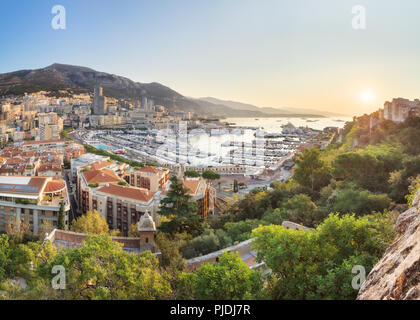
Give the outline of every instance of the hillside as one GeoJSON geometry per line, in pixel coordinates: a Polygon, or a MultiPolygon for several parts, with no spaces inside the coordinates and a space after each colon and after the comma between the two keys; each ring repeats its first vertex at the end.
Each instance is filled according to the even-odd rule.
{"type": "Polygon", "coordinates": [[[46,68],[34,70],[23,70],[4,74],[0,74],[0,95],[15,94],[20,94],[34,92],[41,90],[56,92],[60,90],[70,90],[73,92],[92,92],[95,85],[101,85],[104,89],[104,95],[116,98],[137,98],[144,96],[154,100],[156,104],[160,104],[165,106],[170,109],[175,108],[186,111],[202,112],[207,113],[199,105],[187,99],[175,91],[165,86],[158,83],[150,83],[146,84],[133,81],[127,78],[116,75],[96,71],[90,68],[58,64],[54,64],[46,68]]]}
{"type": "Polygon", "coordinates": [[[104,89],[104,95],[115,98],[134,98],[147,97],[157,104],[165,106],[172,111],[177,110],[194,112],[201,115],[207,115],[219,117],[239,117],[300,116],[313,117],[324,116],[323,112],[311,110],[285,108],[281,109],[267,108],[259,108],[255,106],[212,98],[206,99],[194,99],[185,97],[179,93],[159,83],[140,83],[121,76],[98,71],[85,67],[60,64],[54,64],[45,68],[33,70],[22,70],[8,73],[0,74],[0,96],[12,94],[20,95],[26,93],[36,92],[41,90],[50,91],[54,94],[58,94],[60,90],[64,90],[75,93],[92,92],[95,85],[101,85],[104,89]]]}
{"type": "Polygon", "coordinates": [[[382,258],[372,270],[363,285],[358,296],[358,300],[405,300],[420,299],[420,244],[418,240],[420,237],[420,217],[419,213],[420,207],[420,190],[415,197],[411,208],[399,216],[396,224],[395,229],[398,234],[397,238],[394,242],[387,250],[382,258]]]}
{"type": "Polygon", "coordinates": [[[288,115],[298,115],[315,116],[313,117],[321,116],[325,117],[346,116],[346,115],[319,110],[300,108],[282,107],[278,108],[264,107],[259,107],[254,105],[233,101],[221,100],[216,98],[210,97],[206,97],[204,98],[196,99],[200,101],[209,102],[215,104],[224,105],[235,110],[245,110],[255,112],[263,113],[270,116],[281,115],[287,116],[288,115]]]}

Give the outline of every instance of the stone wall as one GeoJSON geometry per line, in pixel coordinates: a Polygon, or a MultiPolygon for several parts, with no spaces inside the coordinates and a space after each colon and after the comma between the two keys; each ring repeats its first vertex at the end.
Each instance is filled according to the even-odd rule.
{"type": "Polygon", "coordinates": [[[203,256],[187,260],[187,270],[191,272],[192,271],[200,267],[204,263],[212,263],[216,262],[218,257],[222,255],[225,252],[236,252],[240,254],[238,255],[244,256],[252,250],[251,245],[252,247],[253,238],[244,242],[242,242],[234,246],[229,247],[203,256]]]}
{"type": "MultiPolygon", "coordinates": [[[[45,240],[49,240],[52,244],[59,248],[73,248],[82,245],[88,235],[85,234],[72,232],[55,229],[55,230],[46,236],[45,240]]],[[[151,244],[140,247],[140,239],[138,238],[112,237],[112,240],[119,243],[123,245],[123,249],[130,252],[138,252],[142,251],[149,250],[153,253],[158,253],[157,248],[151,242],[151,244]]]]}

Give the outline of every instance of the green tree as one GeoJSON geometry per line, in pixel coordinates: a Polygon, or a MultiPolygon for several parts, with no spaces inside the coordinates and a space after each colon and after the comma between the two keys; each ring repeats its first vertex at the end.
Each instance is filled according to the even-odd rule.
{"type": "Polygon", "coordinates": [[[392,200],[385,194],[375,194],[363,189],[356,189],[351,187],[347,187],[347,188],[335,190],[328,200],[330,204],[331,212],[350,213],[354,213],[358,215],[363,215],[369,214],[375,211],[381,212],[388,208],[392,200]]]}
{"type": "Polygon", "coordinates": [[[215,172],[211,170],[207,170],[202,173],[202,177],[208,181],[212,181],[219,180],[221,177],[221,175],[216,172],[215,172]]]}
{"type": "Polygon", "coordinates": [[[409,187],[409,192],[410,192],[406,197],[409,207],[412,207],[413,202],[415,197],[420,189],[420,175],[418,175],[415,179],[411,179],[410,181],[411,183],[409,187]]]}
{"type": "Polygon", "coordinates": [[[293,222],[304,225],[309,227],[313,226],[313,223],[315,219],[314,214],[317,207],[312,201],[310,197],[304,194],[298,194],[287,200],[283,202],[282,207],[283,210],[286,211],[285,217],[293,222]]]}
{"type": "Polygon", "coordinates": [[[63,200],[60,204],[60,206],[58,214],[58,226],[57,224],[58,229],[63,230],[65,230],[65,215],[64,208],[64,204],[63,200]]]}
{"type": "Polygon", "coordinates": [[[268,292],[272,299],[354,299],[357,295],[357,290],[348,290],[351,282],[341,283],[350,279],[347,273],[352,268],[351,263],[362,263],[368,273],[391,242],[394,235],[392,228],[393,224],[388,212],[386,215],[374,215],[357,218],[353,215],[346,215],[341,217],[337,214],[332,214],[313,232],[307,231],[286,229],[280,226],[270,226],[260,227],[252,232],[255,237],[254,246],[257,252],[257,260],[265,262],[268,268],[272,269],[272,275],[268,282],[268,292]]]}
{"type": "Polygon", "coordinates": [[[194,273],[182,273],[180,280],[180,285],[178,293],[178,298],[183,299],[208,300],[234,300],[255,299],[261,297],[262,287],[262,278],[260,273],[249,268],[246,264],[241,261],[241,257],[236,253],[226,253],[219,257],[219,262],[213,264],[205,263],[194,273]]]}
{"type": "Polygon", "coordinates": [[[161,200],[160,205],[159,214],[169,218],[169,221],[165,221],[159,226],[159,230],[168,234],[183,233],[185,232],[192,235],[198,235],[202,230],[203,219],[198,213],[198,207],[196,203],[192,201],[192,197],[188,194],[188,189],[184,187],[183,183],[174,175],[171,179],[171,186],[165,198],[161,200]]]}
{"type": "Polygon", "coordinates": [[[389,185],[390,173],[401,168],[402,160],[402,154],[401,149],[390,145],[382,144],[384,145],[370,146],[355,152],[348,152],[340,154],[335,158],[332,164],[334,177],[349,182],[353,182],[361,188],[374,192],[384,192],[388,191],[389,185]]]}
{"type": "Polygon", "coordinates": [[[238,193],[239,191],[239,187],[238,182],[235,178],[233,185],[233,191],[234,193],[238,193]]]}
{"type": "Polygon", "coordinates": [[[329,172],[321,158],[321,154],[319,148],[315,147],[311,149],[306,149],[300,154],[296,155],[294,161],[297,167],[292,178],[301,185],[305,187],[311,188],[312,192],[313,192],[328,184],[330,179],[329,172]]]}
{"type": "Polygon", "coordinates": [[[252,230],[264,223],[260,220],[254,219],[247,219],[247,220],[236,222],[229,222],[225,224],[224,228],[231,239],[234,241],[240,242],[245,241],[251,238],[252,236],[252,230]]]}
{"type": "Polygon", "coordinates": [[[168,275],[168,279],[171,284],[172,289],[175,290],[177,286],[179,277],[184,270],[186,266],[186,262],[182,256],[180,252],[180,248],[184,242],[183,236],[179,235],[172,238],[164,233],[160,232],[156,237],[156,242],[158,246],[161,253],[160,264],[167,274],[168,275]]]}
{"type": "Polygon", "coordinates": [[[112,300],[149,300],[162,299],[168,296],[171,292],[170,286],[165,275],[159,272],[159,263],[157,257],[148,250],[139,255],[128,253],[122,250],[121,244],[114,242],[109,235],[87,236],[82,247],[60,252],[51,262],[41,266],[40,273],[43,277],[50,280],[55,275],[51,274],[52,267],[56,265],[63,265],[66,271],[66,283],[67,289],[60,292],[65,299],[112,300]]]}
{"type": "Polygon", "coordinates": [[[184,176],[187,177],[191,177],[193,178],[200,177],[200,173],[194,170],[187,170],[184,172],[184,176]]]}
{"type": "Polygon", "coordinates": [[[85,214],[73,221],[71,228],[71,231],[80,233],[91,234],[99,234],[97,235],[106,234],[109,232],[109,227],[106,221],[105,217],[102,217],[97,210],[89,211],[85,214]]]}

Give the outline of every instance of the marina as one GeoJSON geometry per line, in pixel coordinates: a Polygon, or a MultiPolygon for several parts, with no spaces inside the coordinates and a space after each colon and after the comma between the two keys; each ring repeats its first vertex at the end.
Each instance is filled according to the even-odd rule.
{"type": "Polygon", "coordinates": [[[163,166],[174,167],[180,164],[188,168],[202,168],[211,167],[216,171],[221,171],[225,173],[237,173],[239,167],[241,172],[245,172],[249,175],[258,174],[265,170],[278,170],[285,160],[292,157],[298,149],[304,147],[309,144],[320,143],[325,146],[331,137],[331,133],[321,129],[311,129],[308,125],[297,127],[290,122],[283,120],[283,125],[276,122],[276,131],[267,125],[272,130],[263,129],[266,127],[232,125],[231,121],[215,128],[214,124],[208,126],[204,124],[197,128],[187,130],[180,125],[177,131],[169,128],[160,130],[153,129],[149,130],[108,130],[78,131],[80,135],[86,143],[96,148],[117,154],[131,160],[155,162],[163,166]]]}

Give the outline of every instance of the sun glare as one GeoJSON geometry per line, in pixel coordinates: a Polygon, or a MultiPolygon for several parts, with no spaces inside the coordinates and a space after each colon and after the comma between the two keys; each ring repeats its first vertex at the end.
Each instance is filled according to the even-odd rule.
{"type": "Polygon", "coordinates": [[[375,94],[371,91],[369,90],[365,90],[361,92],[359,98],[360,96],[360,100],[364,103],[369,104],[373,102],[374,102],[375,98],[375,94]]]}

